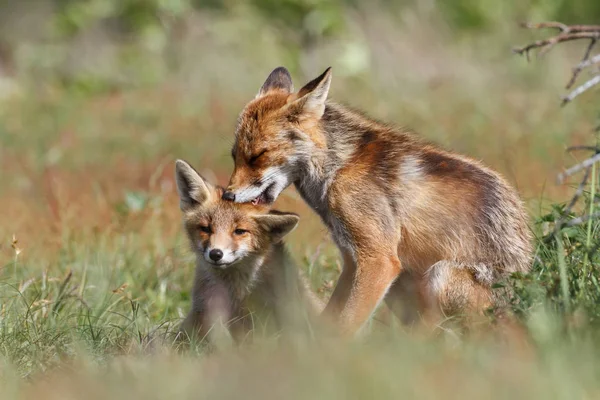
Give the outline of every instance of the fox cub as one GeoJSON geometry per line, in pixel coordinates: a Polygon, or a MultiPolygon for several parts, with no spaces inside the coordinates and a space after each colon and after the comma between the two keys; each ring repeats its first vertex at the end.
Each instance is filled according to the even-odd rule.
{"type": "Polygon", "coordinates": [[[232,203],[221,199],[222,189],[207,182],[185,161],[176,160],[176,181],[185,230],[196,257],[196,268],[192,294],[192,308],[180,329],[191,337],[205,338],[213,325],[219,323],[227,325],[234,339],[239,340],[250,331],[256,315],[267,317],[271,315],[279,328],[290,319],[297,317],[291,307],[300,305],[307,316],[317,315],[321,307],[319,301],[311,291],[287,252],[282,241],[283,237],[297,226],[300,217],[291,213],[268,211],[267,207],[232,203]]]}
{"type": "Polygon", "coordinates": [[[289,72],[280,66],[270,74],[254,99],[245,106],[238,120],[232,152],[235,167],[223,199],[241,203],[267,204],[273,202],[285,188],[293,184],[303,198],[320,217],[331,233],[343,257],[343,270],[325,311],[337,320],[345,333],[353,333],[361,327],[382,299],[394,310],[397,299],[404,297],[406,287],[417,286],[421,309],[454,313],[466,311],[478,313],[498,302],[490,287],[512,272],[529,270],[531,254],[531,236],[527,223],[527,214],[516,192],[498,173],[467,157],[436,147],[408,131],[375,121],[358,112],[327,100],[332,77],[330,68],[295,93],[289,72]]]}

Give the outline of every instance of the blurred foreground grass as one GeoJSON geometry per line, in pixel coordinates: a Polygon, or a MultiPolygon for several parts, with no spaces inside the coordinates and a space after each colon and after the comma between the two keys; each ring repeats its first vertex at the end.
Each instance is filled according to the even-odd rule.
{"type": "MultiPolygon", "coordinates": [[[[183,237],[173,178],[174,159],[184,157],[210,178],[225,184],[231,169],[229,153],[236,116],[274,66],[288,63],[298,86],[333,64],[332,96],[383,120],[409,126],[428,139],[480,159],[500,171],[517,186],[532,213],[532,228],[539,236],[550,231],[573,187],[554,185],[555,173],[575,160],[563,156],[566,145],[594,143],[592,131],[598,109],[591,93],[576,105],[559,111],[559,95],[570,67],[570,49],[560,49],[533,66],[510,54],[510,46],[531,40],[531,33],[518,31],[513,18],[542,18],[558,10],[543,0],[522,6],[493,8],[465,7],[480,14],[458,13],[430,2],[387,8],[360,8],[329,1],[313,19],[334,15],[339,22],[315,33],[301,23],[299,38],[283,28],[275,15],[228,3],[227,10],[188,12],[182,35],[148,25],[133,40],[115,44],[84,6],[58,17],[62,33],[51,40],[14,42],[14,73],[0,76],[1,103],[0,114],[0,391],[3,398],[240,398],[389,398],[403,396],[414,398],[596,398],[600,392],[597,320],[600,316],[599,259],[595,252],[584,267],[588,237],[598,243],[600,224],[562,230],[560,243],[538,241],[533,273],[507,282],[518,289],[511,305],[519,320],[492,330],[486,325],[466,336],[444,323],[431,334],[401,326],[382,308],[361,340],[349,343],[320,334],[280,342],[277,337],[256,334],[255,343],[214,353],[198,349],[182,356],[170,346],[171,334],[188,309],[194,262],[183,237]],[[567,263],[568,301],[561,290],[560,261],[567,263]],[[456,30],[457,17],[467,18],[465,30],[456,30]],[[176,66],[165,63],[175,56],[176,66]]],[[[319,220],[289,189],[277,203],[279,209],[299,212],[302,220],[287,242],[300,266],[308,273],[315,290],[326,299],[340,270],[338,256],[319,220]]],[[[315,5],[292,9],[308,15],[315,5]]]]}
{"type": "MultiPolygon", "coordinates": [[[[352,343],[319,341],[306,346],[280,348],[273,342],[265,342],[236,351],[201,357],[177,356],[167,352],[147,355],[113,356],[105,363],[80,355],[76,359],[61,363],[61,368],[20,381],[9,365],[3,367],[3,397],[63,399],[70,398],[102,399],[181,398],[196,398],[301,399],[394,398],[403,397],[424,399],[499,398],[595,398],[598,394],[598,352],[594,342],[584,337],[572,342],[555,340],[554,333],[546,332],[537,342],[520,344],[517,338],[510,338],[510,344],[505,341],[454,343],[409,339],[403,336],[371,339],[366,343],[352,343]]],[[[546,326],[550,321],[540,321],[546,326]]]]}

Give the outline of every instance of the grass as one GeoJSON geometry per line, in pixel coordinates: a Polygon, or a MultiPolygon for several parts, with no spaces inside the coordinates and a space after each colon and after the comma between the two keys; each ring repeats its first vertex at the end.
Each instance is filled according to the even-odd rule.
{"type": "MultiPolygon", "coordinates": [[[[552,237],[558,217],[570,221],[585,210],[596,210],[598,171],[584,194],[587,203],[566,215],[564,204],[575,189],[553,184],[555,173],[575,160],[563,156],[566,145],[589,143],[597,106],[583,97],[577,106],[558,111],[560,84],[569,71],[569,53],[553,52],[551,61],[529,65],[509,54],[510,45],[530,38],[490,33],[465,35],[454,43],[441,25],[417,23],[431,17],[407,11],[403,25],[377,11],[352,21],[354,30],[341,40],[372,51],[369,68],[350,74],[346,58],[330,55],[330,42],[316,50],[334,64],[333,96],[381,119],[410,126],[427,138],[485,161],[515,183],[529,207],[536,236],[536,257],[531,274],[510,279],[516,293],[509,301],[518,321],[491,330],[487,323],[468,335],[454,329],[450,320],[430,332],[400,326],[382,307],[362,338],[352,342],[337,339],[318,329],[314,336],[256,333],[252,343],[210,351],[200,346],[180,355],[172,345],[172,334],[189,308],[193,259],[184,240],[173,179],[175,158],[187,159],[215,181],[226,182],[232,167],[228,154],[237,113],[286,52],[275,44],[259,56],[241,45],[258,40],[273,29],[257,30],[251,16],[220,17],[210,29],[227,29],[228,36],[202,36],[203,60],[186,60],[196,80],[183,73],[165,77],[160,82],[100,90],[62,84],[48,77],[42,82],[19,76],[20,95],[2,100],[0,111],[0,388],[3,398],[240,398],[442,398],[595,398],[599,392],[600,355],[597,349],[600,294],[600,255],[590,251],[599,243],[600,224],[595,220],[576,226],[564,226],[552,237]]],[[[339,273],[339,257],[322,224],[291,189],[278,200],[277,208],[299,212],[302,221],[287,241],[300,267],[307,271],[314,289],[326,299],[339,273]]],[[[296,71],[297,81],[312,77],[296,71]]],[[[313,65],[316,74],[327,65],[313,65]]]]}

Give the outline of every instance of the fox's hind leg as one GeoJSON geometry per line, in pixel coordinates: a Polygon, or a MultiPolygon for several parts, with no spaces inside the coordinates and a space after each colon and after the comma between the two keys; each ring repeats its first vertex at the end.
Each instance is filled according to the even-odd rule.
{"type": "Polygon", "coordinates": [[[475,266],[465,265],[451,261],[439,261],[432,266],[425,275],[426,293],[429,297],[430,305],[437,303],[437,308],[446,315],[481,315],[487,309],[493,305],[493,301],[491,289],[491,275],[486,272],[490,270],[482,265],[475,266]]]}
{"type": "Polygon", "coordinates": [[[423,296],[423,283],[416,273],[409,270],[410,269],[404,269],[389,289],[386,295],[385,300],[386,304],[396,317],[405,325],[412,325],[418,322],[426,306],[426,300],[423,296]]]}

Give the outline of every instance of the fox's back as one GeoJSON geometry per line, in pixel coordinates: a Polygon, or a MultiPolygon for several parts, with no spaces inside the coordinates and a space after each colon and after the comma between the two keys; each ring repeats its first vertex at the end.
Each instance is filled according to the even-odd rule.
{"type": "Polygon", "coordinates": [[[393,221],[394,228],[400,230],[399,255],[406,265],[424,268],[440,260],[447,259],[501,266],[510,272],[525,269],[528,265],[530,250],[530,234],[527,224],[527,214],[515,190],[498,174],[475,160],[444,150],[422,140],[413,133],[378,123],[337,105],[328,105],[323,118],[332,126],[337,126],[337,131],[330,135],[330,148],[340,154],[337,179],[330,189],[330,207],[340,203],[340,197],[353,204],[356,210],[379,220],[379,224],[388,225],[393,221]]]}

